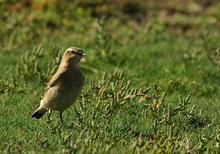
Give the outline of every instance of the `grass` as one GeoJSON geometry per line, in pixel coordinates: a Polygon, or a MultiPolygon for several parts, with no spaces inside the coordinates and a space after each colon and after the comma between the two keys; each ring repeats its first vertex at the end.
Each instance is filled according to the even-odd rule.
{"type": "Polygon", "coordinates": [[[1,51],[0,56],[1,71],[0,76],[0,107],[1,111],[0,128],[0,149],[1,153],[123,153],[218,153],[220,149],[219,126],[219,64],[220,60],[219,53],[219,35],[220,29],[219,24],[220,14],[219,10],[220,4],[216,1],[205,1],[198,3],[190,1],[181,5],[175,1],[171,2],[165,1],[160,5],[154,1],[146,3],[139,1],[135,5],[130,1],[115,1],[111,3],[99,1],[84,1],[71,3],[65,0],[61,5],[56,0],[52,2],[46,1],[20,1],[0,2],[1,51]],[[35,120],[30,117],[31,113],[37,108],[44,91],[45,84],[56,70],[63,52],[69,46],[80,46],[88,56],[80,62],[80,66],[86,78],[85,84],[82,93],[76,103],[63,114],[65,125],[61,127],[58,112],[52,112],[52,122],[48,124],[46,115],[39,120],[35,120]]]}

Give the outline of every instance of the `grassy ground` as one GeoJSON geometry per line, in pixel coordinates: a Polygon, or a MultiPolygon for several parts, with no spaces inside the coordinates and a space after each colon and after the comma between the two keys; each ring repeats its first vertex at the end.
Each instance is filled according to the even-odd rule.
{"type": "Polygon", "coordinates": [[[219,153],[220,149],[219,114],[220,78],[219,74],[220,66],[219,36],[220,30],[220,4],[216,1],[184,1],[178,0],[158,2],[154,1],[143,2],[139,0],[135,3],[129,0],[105,2],[99,0],[95,1],[85,0],[75,3],[64,1],[60,4],[57,0],[50,1],[0,1],[0,36],[1,42],[0,63],[1,67],[0,76],[0,107],[1,111],[0,128],[0,151],[6,153],[55,153],[189,153],[219,153]],[[65,126],[60,125],[58,112],[52,112],[52,123],[47,123],[47,115],[39,120],[31,119],[30,115],[38,106],[44,91],[45,84],[56,69],[62,54],[67,47],[78,46],[82,48],[88,56],[81,61],[80,66],[86,78],[85,84],[81,96],[73,106],[64,112],[65,126]]]}

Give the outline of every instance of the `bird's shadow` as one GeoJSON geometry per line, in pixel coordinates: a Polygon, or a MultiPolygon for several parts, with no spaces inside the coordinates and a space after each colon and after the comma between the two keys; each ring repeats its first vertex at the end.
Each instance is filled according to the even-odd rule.
{"type": "Polygon", "coordinates": [[[47,120],[46,122],[48,126],[49,129],[53,130],[57,130],[61,129],[59,130],[64,129],[73,129],[74,127],[72,123],[71,124],[67,124],[67,123],[63,121],[59,121],[55,120],[51,119],[53,120],[47,120]]]}

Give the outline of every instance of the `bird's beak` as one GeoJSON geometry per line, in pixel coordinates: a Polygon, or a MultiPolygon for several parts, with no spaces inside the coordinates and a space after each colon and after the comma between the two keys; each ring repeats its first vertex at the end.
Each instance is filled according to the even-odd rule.
{"type": "Polygon", "coordinates": [[[87,55],[83,53],[82,55],[81,53],[81,56],[85,56],[87,55]]]}

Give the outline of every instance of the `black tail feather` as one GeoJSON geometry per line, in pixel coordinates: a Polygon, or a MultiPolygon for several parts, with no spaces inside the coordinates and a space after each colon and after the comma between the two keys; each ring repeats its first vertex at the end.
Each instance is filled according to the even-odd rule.
{"type": "Polygon", "coordinates": [[[33,118],[39,119],[40,118],[46,113],[44,112],[45,113],[40,113],[37,111],[35,112],[30,116],[33,118]]]}

